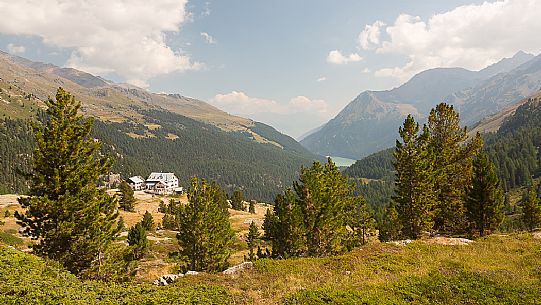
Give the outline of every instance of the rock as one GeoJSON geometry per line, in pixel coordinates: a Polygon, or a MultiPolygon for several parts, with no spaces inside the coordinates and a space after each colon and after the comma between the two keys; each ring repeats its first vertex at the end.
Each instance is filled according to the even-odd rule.
{"type": "Polygon", "coordinates": [[[346,275],[351,275],[351,271],[347,270],[345,270],[343,274],[346,275]]]}
{"type": "Polygon", "coordinates": [[[459,238],[439,237],[439,236],[434,238],[426,240],[425,239],[425,243],[437,244],[442,245],[467,245],[473,242],[474,241],[469,239],[463,238],[459,238]]]}
{"type": "Polygon", "coordinates": [[[533,237],[537,239],[541,239],[541,232],[535,232],[534,234],[533,232],[533,237]]]}
{"type": "Polygon", "coordinates": [[[166,286],[174,282],[175,281],[179,278],[185,276],[182,274],[167,274],[162,276],[153,282],[154,285],[159,286],[166,286]]]}
{"type": "Polygon", "coordinates": [[[200,272],[194,271],[188,271],[183,275],[198,275],[199,273],[200,272]]]}
{"type": "Polygon", "coordinates": [[[393,244],[397,246],[407,246],[410,242],[411,244],[412,240],[408,239],[405,240],[391,241],[387,243],[393,244]]]}
{"type": "Polygon", "coordinates": [[[253,263],[251,262],[245,262],[227,269],[224,272],[223,270],[223,274],[231,275],[243,270],[250,269],[253,267],[253,263]]]}

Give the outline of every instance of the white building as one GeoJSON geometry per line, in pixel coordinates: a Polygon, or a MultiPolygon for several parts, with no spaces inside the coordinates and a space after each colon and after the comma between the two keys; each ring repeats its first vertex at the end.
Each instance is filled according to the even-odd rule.
{"type": "Polygon", "coordinates": [[[176,177],[174,173],[166,173],[153,172],[149,176],[145,181],[146,189],[155,193],[160,194],[170,194],[174,193],[175,189],[178,188],[179,184],[178,178],[176,177]]]}
{"type": "Polygon", "coordinates": [[[145,183],[144,179],[140,176],[134,176],[127,179],[127,182],[132,189],[135,190],[141,190],[145,189],[145,183]]]}

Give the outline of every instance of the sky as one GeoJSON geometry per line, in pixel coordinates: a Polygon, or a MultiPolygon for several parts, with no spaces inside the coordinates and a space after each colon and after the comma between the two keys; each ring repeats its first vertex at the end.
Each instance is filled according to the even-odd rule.
{"type": "Polygon", "coordinates": [[[0,0],[0,49],[29,59],[82,70],[118,82],[124,82],[139,86],[153,92],[176,93],[206,101],[232,114],[248,117],[271,125],[280,131],[297,138],[329,120],[364,90],[386,90],[400,85],[417,73],[433,67],[461,67],[473,70],[479,70],[521,50],[538,55],[541,51],[539,40],[541,0],[500,0],[486,1],[464,0],[385,0],[375,1],[353,0],[225,0],[0,0]]]}

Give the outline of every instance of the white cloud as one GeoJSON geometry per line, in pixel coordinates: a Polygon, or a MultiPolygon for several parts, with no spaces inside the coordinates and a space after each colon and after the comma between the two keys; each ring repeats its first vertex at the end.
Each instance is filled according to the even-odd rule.
{"type": "Polygon", "coordinates": [[[375,48],[380,42],[381,28],[387,25],[381,21],[377,21],[371,25],[366,25],[364,30],[359,34],[359,44],[361,48],[367,50],[375,48]]]}
{"type": "Polygon", "coordinates": [[[539,22],[539,12],[541,12],[541,0],[503,0],[492,2],[485,2],[479,5],[465,5],[443,13],[433,15],[426,21],[419,17],[402,14],[397,17],[393,24],[385,28],[386,37],[382,40],[378,34],[370,35],[376,32],[373,27],[377,24],[365,27],[360,36],[360,47],[376,48],[376,52],[380,54],[395,54],[404,55],[409,59],[405,65],[398,67],[389,67],[375,72],[377,76],[393,77],[404,81],[420,71],[436,67],[462,67],[474,70],[483,68],[505,57],[509,57],[520,50],[537,54],[541,51],[541,45],[536,38],[541,31],[541,22],[539,22]]]}
{"type": "Polygon", "coordinates": [[[250,97],[241,91],[233,91],[230,93],[222,94],[218,94],[210,100],[210,103],[226,111],[234,114],[247,115],[262,112],[276,112],[281,108],[277,102],[273,100],[250,97]]]}
{"type": "Polygon", "coordinates": [[[313,111],[322,113],[326,113],[328,109],[327,103],[323,100],[312,100],[304,96],[298,96],[290,99],[289,105],[295,110],[299,112],[311,112],[313,111]]]}
{"type": "Polygon", "coordinates": [[[324,76],[320,77],[317,79],[317,82],[322,82],[327,80],[328,79],[324,76]]]}
{"type": "Polygon", "coordinates": [[[250,115],[260,113],[288,114],[295,113],[304,113],[308,112],[315,113],[326,113],[328,109],[328,105],[324,100],[318,99],[311,99],[305,96],[297,96],[290,99],[288,103],[280,103],[274,100],[262,98],[252,97],[241,91],[234,91],[224,94],[218,94],[211,98],[209,102],[219,108],[231,113],[239,115],[250,115]]]}
{"type": "Polygon", "coordinates": [[[14,54],[19,54],[24,53],[26,49],[25,48],[24,46],[20,46],[10,43],[7,45],[7,49],[9,53],[14,54]]]}
{"type": "Polygon", "coordinates": [[[353,53],[348,56],[343,55],[339,50],[332,50],[334,51],[330,51],[327,57],[327,62],[334,64],[346,64],[352,62],[358,62],[362,60],[362,58],[359,54],[355,53],[353,53]]]}
{"type": "Polygon", "coordinates": [[[192,62],[189,56],[180,50],[173,50],[166,43],[165,36],[167,32],[178,32],[189,16],[186,10],[187,0],[158,0],[154,1],[138,0],[97,0],[93,1],[81,0],[64,1],[60,0],[27,0],[25,1],[0,1],[0,12],[10,18],[0,18],[0,32],[15,35],[31,35],[41,37],[45,44],[57,47],[73,49],[71,56],[66,63],[67,66],[102,75],[113,72],[124,77],[129,83],[145,86],[148,80],[158,75],[178,71],[201,69],[201,64],[192,62]]]}
{"type": "Polygon", "coordinates": [[[202,12],[202,16],[209,16],[211,14],[210,3],[211,2],[205,2],[205,4],[202,12]]]}
{"type": "Polygon", "coordinates": [[[215,44],[216,42],[216,40],[212,36],[205,32],[201,32],[200,34],[204,39],[206,43],[211,44],[215,44]]]}
{"type": "Polygon", "coordinates": [[[366,74],[370,73],[372,71],[368,68],[364,68],[361,72],[361,73],[366,74]]]}
{"type": "Polygon", "coordinates": [[[209,100],[210,103],[219,108],[230,113],[247,117],[262,122],[269,124],[283,132],[292,136],[297,137],[329,120],[335,113],[329,109],[329,105],[324,100],[318,99],[311,99],[305,96],[297,96],[290,99],[289,101],[279,102],[270,99],[251,97],[240,91],[234,91],[224,94],[218,94],[209,100]]]}

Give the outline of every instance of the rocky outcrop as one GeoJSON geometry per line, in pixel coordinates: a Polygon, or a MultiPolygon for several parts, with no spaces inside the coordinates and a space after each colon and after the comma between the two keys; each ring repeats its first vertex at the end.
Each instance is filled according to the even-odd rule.
{"type": "Polygon", "coordinates": [[[235,274],[242,271],[253,268],[253,263],[251,262],[245,262],[227,269],[224,272],[223,270],[223,274],[230,275],[235,274]]]}

